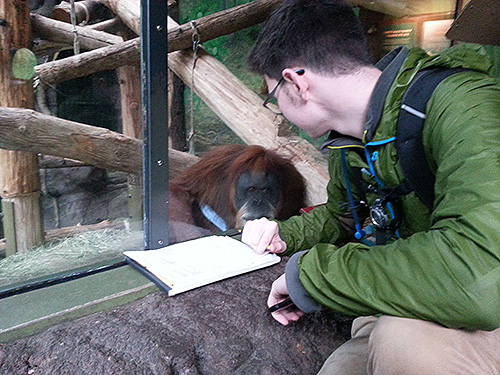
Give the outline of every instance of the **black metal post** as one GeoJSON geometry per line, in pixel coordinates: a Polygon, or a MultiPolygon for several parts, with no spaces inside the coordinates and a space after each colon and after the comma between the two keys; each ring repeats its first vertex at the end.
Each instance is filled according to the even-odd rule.
{"type": "Polygon", "coordinates": [[[141,58],[143,109],[144,149],[143,155],[144,167],[144,241],[145,249],[155,249],[168,244],[168,142],[167,115],[167,1],[143,0],[141,4],[141,58]]]}

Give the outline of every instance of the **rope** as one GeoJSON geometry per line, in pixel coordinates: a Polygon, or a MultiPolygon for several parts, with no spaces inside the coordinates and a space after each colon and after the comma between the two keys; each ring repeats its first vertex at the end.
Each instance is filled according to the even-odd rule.
{"type": "Polygon", "coordinates": [[[84,1],[83,1],[77,3],[79,6],[83,7],[84,13],[85,11],[86,18],[80,24],[80,26],[84,26],[89,23],[90,19],[90,12],[84,1]]]}
{"type": "Polygon", "coordinates": [[[194,85],[195,87],[194,78],[194,72],[196,64],[198,57],[198,53],[200,42],[200,36],[196,25],[194,21],[191,21],[191,27],[193,31],[192,37],[193,61],[191,72],[191,78],[190,101],[190,130],[187,138],[188,144],[188,149],[190,154],[195,154],[195,149],[194,138],[195,134],[194,123],[194,85]]]}
{"type": "Polygon", "coordinates": [[[73,46],[74,50],[74,54],[76,55],[80,53],[80,49],[78,33],[76,28],[77,22],[76,17],[75,0],[70,0],[71,6],[71,21],[73,28],[72,33],[73,31],[74,37],[74,42],[73,46]]]}

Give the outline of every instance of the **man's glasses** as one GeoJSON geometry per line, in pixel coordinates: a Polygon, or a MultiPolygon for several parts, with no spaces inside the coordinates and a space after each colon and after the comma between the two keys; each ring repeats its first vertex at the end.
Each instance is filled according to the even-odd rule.
{"type": "MultiPolygon", "coordinates": [[[[278,111],[276,111],[271,107],[267,105],[270,103],[274,97],[274,93],[275,94],[278,88],[282,83],[284,81],[284,77],[282,76],[279,80],[275,87],[271,90],[266,98],[263,103],[263,106],[276,115],[282,115],[282,112],[278,111]]],[[[300,69],[295,71],[298,75],[302,75],[306,72],[305,71],[304,69],[300,69]]]]}

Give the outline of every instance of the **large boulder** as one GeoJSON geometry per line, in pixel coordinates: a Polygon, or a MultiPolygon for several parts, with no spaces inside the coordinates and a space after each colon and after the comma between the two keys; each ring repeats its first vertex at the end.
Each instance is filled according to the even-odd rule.
{"type": "Polygon", "coordinates": [[[40,170],[42,185],[42,204],[45,229],[51,229],[79,225],[95,224],[107,219],[124,218],[128,216],[127,174],[119,172],[112,172],[89,166],[79,167],[51,168],[44,168],[40,170]]]}
{"type": "Polygon", "coordinates": [[[55,374],[59,375],[98,374],[131,374],[201,374],[212,375],[239,374],[300,375],[315,374],[332,351],[348,338],[351,319],[329,312],[307,315],[297,322],[285,327],[274,321],[267,311],[266,300],[271,282],[283,272],[285,261],[278,265],[229,279],[172,297],[160,292],[113,310],[98,313],[73,321],[57,325],[42,333],[0,346],[0,373],[12,375],[23,374],[55,374]]]}

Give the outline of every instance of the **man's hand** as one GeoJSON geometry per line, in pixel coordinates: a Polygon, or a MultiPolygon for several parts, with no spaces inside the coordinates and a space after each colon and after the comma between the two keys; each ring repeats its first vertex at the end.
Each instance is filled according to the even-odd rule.
{"type": "Polygon", "coordinates": [[[250,246],[255,250],[257,254],[262,254],[266,251],[273,253],[283,253],[286,249],[286,244],[280,237],[277,223],[273,221],[269,221],[266,217],[261,219],[249,221],[245,224],[242,235],[242,241],[250,246]]]}
{"type": "MultiPolygon", "coordinates": [[[[268,307],[276,304],[282,301],[288,297],[288,291],[286,283],[285,274],[284,274],[274,281],[267,301],[268,307]]],[[[287,325],[291,322],[296,321],[302,317],[305,314],[294,305],[278,310],[272,313],[273,318],[283,325],[287,325]]]]}

